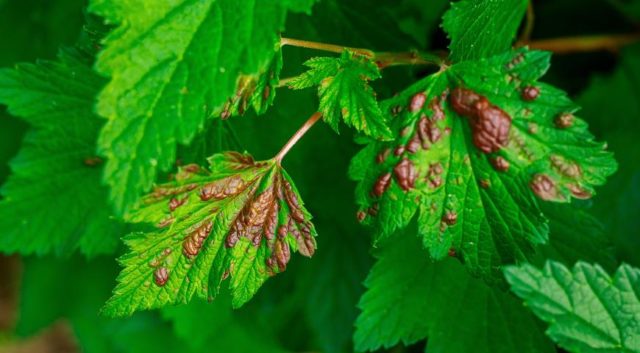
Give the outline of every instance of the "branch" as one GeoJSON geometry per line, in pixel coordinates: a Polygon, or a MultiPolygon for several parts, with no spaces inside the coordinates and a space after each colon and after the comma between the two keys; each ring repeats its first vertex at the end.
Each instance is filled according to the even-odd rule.
{"type": "Polygon", "coordinates": [[[375,61],[380,69],[391,66],[404,65],[435,65],[440,66],[444,60],[439,56],[434,54],[422,53],[417,51],[405,52],[383,52],[377,53],[369,49],[349,47],[339,45],[288,38],[283,37],[280,42],[281,46],[291,46],[326,51],[336,53],[342,53],[345,49],[375,61]]]}
{"type": "Polygon", "coordinates": [[[307,132],[323,115],[319,112],[315,112],[302,126],[289,140],[284,146],[278,154],[274,158],[279,165],[284,157],[289,151],[307,132]]]}
{"type": "Polygon", "coordinates": [[[562,54],[586,52],[600,51],[604,50],[613,52],[617,52],[620,48],[640,41],[640,33],[631,33],[633,34],[609,35],[583,36],[581,37],[571,37],[537,40],[529,42],[518,42],[516,46],[528,45],[532,49],[546,50],[551,51],[557,54],[562,54]]]}

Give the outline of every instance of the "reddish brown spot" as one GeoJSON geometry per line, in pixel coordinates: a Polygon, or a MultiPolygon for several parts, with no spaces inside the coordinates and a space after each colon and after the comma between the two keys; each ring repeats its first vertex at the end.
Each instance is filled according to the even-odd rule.
{"type": "Polygon", "coordinates": [[[564,200],[558,192],[555,182],[547,175],[543,174],[536,174],[530,183],[530,187],[537,196],[543,200],[552,201],[559,201],[564,200]]]}
{"type": "Polygon", "coordinates": [[[163,228],[173,223],[174,219],[172,216],[169,216],[160,221],[157,225],[158,228],[163,228]]]}
{"type": "Polygon", "coordinates": [[[377,197],[381,197],[388,188],[390,186],[391,178],[391,173],[387,173],[380,176],[375,183],[373,189],[373,195],[377,197]]]}
{"type": "Polygon", "coordinates": [[[266,100],[270,97],[271,89],[269,85],[266,85],[263,91],[263,99],[266,100]]]}
{"type": "Polygon", "coordinates": [[[552,155],[550,158],[552,166],[561,174],[570,178],[578,178],[582,173],[580,166],[577,163],[570,161],[559,155],[552,155]]]}
{"type": "Polygon", "coordinates": [[[442,218],[442,222],[443,222],[447,225],[451,226],[456,224],[458,215],[457,214],[455,211],[447,210],[443,216],[442,218]]]}
{"type": "Polygon", "coordinates": [[[426,179],[429,185],[430,186],[435,189],[441,186],[443,182],[442,179],[441,175],[443,171],[442,165],[439,163],[434,163],[429,166],[429,169],[427,173],[426,179]]]}
{"type": "Polygon", "coordinates": [[[395,156],[400,156],[405,151],[405,147],[401,145],[395,148],[394,153],[395,156]]]}
{"type": "Polygon", "coordinates": [[[86,166],[90,167],[94,167],[99,165],[103,163],[103,162],[102,158],[95,156],[90,156],[92,157],[87,157],[83,160],[83,164],[86,166]]]}
{"type": "Polygon", "coordinates": [[[554,122],[556,127],[561,129],[565,129],[570,127],[573,125],[575,118],[573,114],[569,113],[562,113],[555,118],[554,122]]]}
{"type": "Polygon", "coordinates": [[[502,156],[498,156],[496,157],[491,159],[491,162],[494,168],[498,171],[504,172],[508,171],[508,170],[510,166],[509,162],[504,158],[502,156]]]}
{"type": "Polygon", "coordinates": [[[433,98],[430,102],[429,104],[429,108],[433,111],[433,116],[432,114],[431,120],[435,121],[444,120],[445,116],[442,104],[444,98],[445,98],[443,93],[443,99],[441,99],[437,97],[433,98]]]}
{"type": "Polygon", "coordinates": [[[407,144],[406,147],[407,151],[411,153],[415,153],[421,148],[422,144],[422,142],[418,133],[415,133],[411,138],[407,144]]]}
{"type": "Polygon", "coordinates": [[[421,109],[424,105],[426,101],[426,96],[424,93],[420,92],[420,93],[415,94],[411,99],[409,106],[409,111],[411,112],[415,112],[421,109]]]}
{"type": "Polygon", "coordinates": [[[193,257],[197,255],[200,251],[205,240],[209,235],[212,229],[213,223],[212,221],[207,221],[197,227],[187,235],[183,242],[183,254],[189,257],[193,257]]]}
{"type": "Polygon", "coordinates": [[[160,286],[164,286],[168,280],[169,278],[169,273],[168,269],[164,267],[159,267],[161,268],[157,268],[154,272],[154,281],[156,285],[160,286]]]}
{"type": "Polygon", "coordinates": [[[235,195],[241,192],[244,188],[245,184],[242,178],[238,175],[233,175],[233,176],[223,179],[215,181],[205,185],[200,191],[200,197],[202,201],[207,201],[213,199],[217,200],[224,199],[230,196],[235,195]]]}
{"type": "Polygon", "coordinates": [[[484,97],[470,90],[462,88],[455,88],[451,95],[451,101],[453,109],[459,114],[468,118],[472,128],[474,145],[484,153],[490,153],[497,152],[502,147],[507,144],[511,125],[511,118],[508,114],[498,107],[493,105],[484,97]]]}
{"type": "Polygon", "coordinates": [[[169,211],[172,212],[176,209],[181,206],[187,201],[188,197],[183,197],[185,198],[179,199],[174,197],[170,199],[169,204],[169,211]]]}
{"type": "Polygon", "coordinates": [[[411,130],[411,127],[409,126],[407,126],[403,128],[400,132],[400,136],[403,137],[407,136],[411,130]]]}
{"type": "Polygon", "coordinates": [[[538,87],[532,86],[527,86],[525,87],[524,87],[521,93],[521,96],[523,100],[528,101],[532,101],[538,98],[539,94],[540,94],[540,90],[538,87]]]}
{"type": "Polygon", "coordinates": [[[457,255],[456,249],[452,247],[448,250],[448,256],[451,257],[456,257],[457,255]]]}
{"type": "Polygon", "coordinates": [[[403,158],[394,168],[394,173],[399,185],[404,191],[408,191],[414,187],[417,174],[415,167],[412,162],[407,159],[408,158],[403,158]]]}
{"type": "Polygon", "coordinates": [[[580,199],[588,199],[592,197],[591,193],[585,189],[575,184],[567,184],[567,187],[575,198],[580,199]]]}
{"type": "Polygon", "coordinates": [[[382,164],[387,158],[390,155],[391,151],[389,148],[386,148],[380,153],[376,156],[376,161],[378,164],[382,164]]]}
{"type": "Polygon", "coordinates": [[[490,180],[486,179],[481,179],[479,183],[480,183],[480,185],[483,189],[487,189],[490,188],[491,185],[490,180]]]}
{"type": "Polygon", "coordinates": [[[375,217],[378,213],[379,209],[379,204],[377,203],[375,203],[367,210],[368,214],[375,217]]]}
{"type": "Polygon", "coordinates": [[[363,211],[359,211],[356,213],[356,217],[359,222],[363,222],[366,217],[366,213],[363,211]]]}

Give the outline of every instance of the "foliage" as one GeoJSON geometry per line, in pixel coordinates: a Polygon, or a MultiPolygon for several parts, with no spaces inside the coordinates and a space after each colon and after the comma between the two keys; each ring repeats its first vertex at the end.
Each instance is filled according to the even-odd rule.
{"type": "Polygon", "coordinates": [[[601,352],[605,351],[640,352],[640,342],[637,335],[640,324],[640,271],[627,265],[621,265],[612,279],[601,267],[579,262],[570,270],[561,264],[551,261],[541,270],[526,264],[520,267],[505,267],[506,277],[515,293],[543,320],[551,323],[547,334],[562,347],[573,352],[601,352]]]}
{"type": "Polygon", "coordinates": [[[91,0],[84,4],[68,0],[0,2],[0,54],[0,159],[0,345],[10,350],[47,340],[48,327],[70,327],[61,333],[85,352],[387,352],[640,352],[638,224],[640,159],[635,147],[640,79],[637,5],[626,1],[531,2],[523,0],[379,0],[278,0],[267,2],[240,0],[175,1],[91,0]],[[617,51],[587,53],[593,45],[617,51]]]}

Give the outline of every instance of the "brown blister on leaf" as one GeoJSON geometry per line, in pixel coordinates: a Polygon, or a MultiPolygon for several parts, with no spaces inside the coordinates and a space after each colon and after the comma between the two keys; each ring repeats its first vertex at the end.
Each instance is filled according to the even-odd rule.
{"type": "Polygon", "coordinates": [[[275,195],[273,185],[272,185],[246,204],[236,218],[226,238],[225,245],[230,248],[236,245],[240,238],[247,238],[255,246],[259,245],[264,234],[264,228],[268,215],[272,212],[272,208],[277,207],[275,200],[275,195]]]}
{"type": "Polygon", "coordinates": [[[376,162],[379,164],[381,164],[385,162],[388,157],[391,153],[391,149],[390,148],[386,148],[376,156],[376,162]]]}
{"type": "Polygon", "coordinates": [[[399,186],[405,191],[407,191],[414,188],[416,177],[417,179],[417,172],[415,167],[413,163],[407,158],[403,158],[394,168],[394,173],[399,186]]]}
{"type": "Polygon", "coordinates": [[[559,155],[552,155],[550,158],[552,167],[561,174],[567,177],[576,179],[582,175],[582,171],[580,166],[576,162],[570,161],[563,157],[559,155]]]}
{"type": "Polygon", "coordinates": [[[391,178],[391,173],[385,173],[378,178],[375,183],[372,192],[375,197],[381,197],[388,188],[390,186],[391,178]]]}
{"type": "Polygon", "coordinates": [[[561,113],[554,119],[554,123],[557,128],[564,129],[569,128],[573,125],[575,118],[573,114],[569,113],[561,113]]]}
{"type": "Polygon", "coordinates": [[[578,185],[571,183],[572,184],[567,184],[567,187],[570,191],[573,196],[578,199],[589,199],[593,196],[592,193],[586,190],[578,185]]]}
{"type": "Polygon", "coordinates": [[[558,189],[555,181],[549,176],[545,174],[537,174],[533,176],[533,177],[529,185],[532,190],[536,196],[543,200],[548,201],[564,201],[566,200],[561,194],[558,189]]]}
{"type": "Polygon", "coordinates": [[[457,214],[456,212],[451,210],[447,210],[443,216],[441,221],[447,225],[451,226],[456,224],[458,215],[457,214]]]}
{"type": "Polygon", "coordinates": [[[229,177],[211,182],[203,186],[200,192],[200,198],[202,201],[217,200],[221,200],[240,193],[246,185],[246,184],[240,175],[234,175],[229,177]]]}
{"type": "Polygon", "coordinates": [[[421,110],[424,105],[426,101],[426,96],[424,93],[420,92],[412,96],[408,108],[410,112],[415,112],[421,110]]]}
{"type": "Polygon", "coordinates": [[[491,158],[490,161],[495,170],[502,172],[505,172],[509,170],[510,164],[504,157],[500,156],[496,156],[495,158],[491,158]]]}
{"type": "Polygon", "coordinates": [[[169,278],[169,272],[167,268],[163,267],[158,267],[154,272],[154,283],[159,286],[164,286],[167,282],[169,278]]]}
{"type": "Polygon", "coordinates": [[[197,256],[201,249],[205,240],[211,232],[213,224],[213,220],[208,220],[199,225],[188,234],[183,242],[183,254],[189,257],[193,257],[197,256]]]}
{"type": "Polygon", "coordinates": [[[511,126],[511,117],[504,111],[498,107],[490,103],[486,98],[470,90],[458,87],[451,94],[451,104],[455,112],[469,119],[472,129],[474,145],[484,153],[491,153],[499,151],[501,148],[507,145],[511,126]]]}
{"type": "Polygon", "coordinates": [[[521,96],[523,100],[528,101],[532,101],[538,98],[539,94],[540,94],[540,90],[538,87],[532,86],[527,86],[525,87],[524,87],[521,93],[521,96]]]}

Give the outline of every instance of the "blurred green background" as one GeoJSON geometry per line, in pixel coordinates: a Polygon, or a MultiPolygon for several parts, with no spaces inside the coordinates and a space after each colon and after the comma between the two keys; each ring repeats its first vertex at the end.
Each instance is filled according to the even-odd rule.
{"type": "MultiPolygon", "coordinates": [[[[293,258],[287,272],[270,281],[245,308],[232,312],[224,295],[211,304],[195,302],[190,305],[134,315],[127,319],[109,320],[97,315],[114,285],[118,267],[113,255],[89,259],[76,255],[68,258],[3,256],[0,260],[0,352],[350,352],[357,302],[364,289],[362,283],[372,263],[368,232],[357,224],[352,197],[354,186],[345,175],[350,158],[358,149],[347,130],[337,137],[324,123],[314,128],[295,148],[285,163],[315,219],[319,234],[319,252],[312,260],[293,258]]],[[[580,115],[589,123],[598,139],[607,140],[621,167],[594,199],[582,204],[603,222],[621,260],[640,267],[640,133],[640,45],[632,45],[613,51],[598,51],[554,56],[552,68],[545,80],[567,91],[584,107],[580,115]]],[[[438,25],[448,1],[382,0],[372,6],[369,0],[320,0],[312,16],[298,15],[288,18],[286,36],[381,50],[446,49],[447,40],[438,25]]],[[[59,47],[74,44],[84,22],[83,0],[0,0],[0,66],[11,66],[19,62],[54,58],[59,47]]],[[[214,130],[227,123],[216,122],[193,145],[182,149],[182,160],[197,162],[220,146],[247,149],[259,159],[271,157],[315,108],[315,94],[309,90],[301,92],[279,91],[275,108],[263,117],[250,116],[230,121],[239,141],[227,138],[211,143],[214,130]]],[[[534,0],[536,18],[532,39],[634,32],[640,31],[640,6],[637,1],[611,0],[534,0]]],[[[10,159],[16,155],[28,126],[0,107],[0,185],[10,173],[10,159]]],[[[384,98],[427,73],[418,68],[392,68],[375,88],[384,98]]],[[[300,63],[316,53],[287,47],[283,78],[301,72],[300,63]]],[[[418,344],[405,351],[421,351],[424,344],[418,344]]]]}

